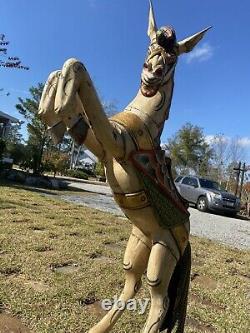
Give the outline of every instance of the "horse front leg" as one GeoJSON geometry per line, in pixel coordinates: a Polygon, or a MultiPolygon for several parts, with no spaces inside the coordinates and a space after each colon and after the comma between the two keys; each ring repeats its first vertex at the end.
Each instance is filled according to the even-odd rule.
{"type": "Polygon", "coordinates": [[[120,304],[126,305],[129,300],[133,298],[140,288],[141,284],[141,277],[146,269],[151,248],[151,242],[137,227],[133,227],[132,233],[129,239],[125,253],[124,258],[123,266],[125,273],[125,282],[123,290],[118,300],[118,303],[114,305],[112,309],[107,313],[99,323],[92,328],[90,330],[88,333],[105,333],[109,332],[120,317],[125,309],[118,306],[120,304]]]}
{"type": "Polygon", "coordinates": [[[63,119],[65,124],[69,123],[69,126],[72,126],[72,109],[76,109],[77,95],[78,95],[81,101],[82,105],[90,126],[94,133],[97,140],[105,152],[109,152],[109,154],[116,158],[122,158],[124,155],[124,142],[120,131],[111,124],[107,118],[90,77],[86,69],[83,64],[75,59],[68,59],[65,63],[62,69],[62,72],[59,79],[55,102],[55,112],[63,119]]]}
{"type": "Polygon", "coordinates": [[[60,116],[54,112],[54,104],[57,88],[58,82],[61,72],[60,70],[51,73],[48,78],[44,86],[43,92],[41,98],[39,106],[38,114],[42,120],[48,127],[48,131],[55,144],[57,144],[62,141],[64,135],[66,131],[66,126],[63,122],[60,116]]]}
{"type": "Polygon", "coordinates": [[[95,136],[88,123],[88,121],[85,115],[82,104],[78,95],[76,95],[76,99],[74,107],[70,111],[70,119],[66,119],[66,124],[64,119],[61,116],[61,115],[55,112],[55,99],[57,92],[59,79],[61,75],[61,70],[52,72],[49,76],[45,84],[40,103],[38,113],[42,120],[48,127],[48,131],[53,140],[55,144],[61,142],[66,131],[70,134],[74,141],[75,141],[79,144],[84,144],[95,155],[101,160],[103,160],[105,155],[104,151],[101,146],[99,142],[96,140],[95,136]]]}

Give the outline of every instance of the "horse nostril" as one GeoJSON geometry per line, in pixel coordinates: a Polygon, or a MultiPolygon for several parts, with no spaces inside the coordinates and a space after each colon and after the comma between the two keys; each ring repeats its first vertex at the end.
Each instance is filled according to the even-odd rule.
{"type": "Polygon", "coordinates": [[[152,71],[152,64],[150,63],[144,63],[143,68],[149,70],[147,71],[152,71]]]}
{"type": "Polygon", "coordinates": [[[163,70],[160,68],[158,68],[155,72],[156,75],[160,77],[161,76],[163,75],[163,70]]]}

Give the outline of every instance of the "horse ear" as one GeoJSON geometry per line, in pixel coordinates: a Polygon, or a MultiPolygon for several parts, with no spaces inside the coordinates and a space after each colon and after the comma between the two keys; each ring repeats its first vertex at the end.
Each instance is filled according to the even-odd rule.
{"type": "Polygon", "coordinates": [[[151,41],[152,42],[156,40],[156,36],[157,28],[155,20],[153,6],[151,0],[149,0],[150,9],[149,10],[149,16],[148,29],[147,33],[151,41]]]}
{"type": "Polygon", "coordinates": [[[177,43],[176,47],[177,51],[177,55],[181,55],[183,53],[187,53],[193,50],[193,49],[203,37],[208,30],[212,28],[211,26],[203,30],[177,43]]]}

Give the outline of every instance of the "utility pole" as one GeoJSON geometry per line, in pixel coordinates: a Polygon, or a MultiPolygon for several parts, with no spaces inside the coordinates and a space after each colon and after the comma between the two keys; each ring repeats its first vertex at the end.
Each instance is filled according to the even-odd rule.
{"type": "Polygon", "coordinates": [[[240,171],[242,172],[241,177],[240,188],[239,197],[241,200],[242,192],[243,185],[245,173],[247,171],[246,164],[245,162],[243,165],[243,167],[240,171]]]}
{"type": "Polygon", "coordinates": [[[245,162],[242,167],[242,162],[239,162],[238,167],[236,167],[235,166],[234,171],[236,171],[236,181],[235,196],[237,196],[238,192],[238,188],[239,190],[239,197],[241,200],[243,186],[245,173],[247,171],[246,164],[245,162]],[[240,184],[240,188],[239,186],[240,184]]]}
{"type": "Polygon", "coordinates": [[[239,179],[241,170],[241,162],[239,162],[238,167],[235,167],[234,169],[236,172],[236,185],[235,192],[235,196],[237,196],[239,183],[239,179]]]}

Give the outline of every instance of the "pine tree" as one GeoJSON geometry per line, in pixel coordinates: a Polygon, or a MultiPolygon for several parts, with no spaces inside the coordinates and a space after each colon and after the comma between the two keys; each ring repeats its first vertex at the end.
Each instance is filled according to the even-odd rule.
{"type": "Polygon", "coordinates": [[[41,97],[44,85],[40,82],[37,87],[32,87],[29,89],[31,97],[25,99],[19,98],[19,102],[16,106],[17,110],[22,114],[27,121],[27,128],[29,136],[27,142],[27,146],[29,146],[31,155],[30,157],[31,161],[30,161],[34,174],[40,174],[42,171],[42,158],[45,147],[51,141],[47,134],[46,125],[42,122],[38,116],[38,110],[41,97]]]}

